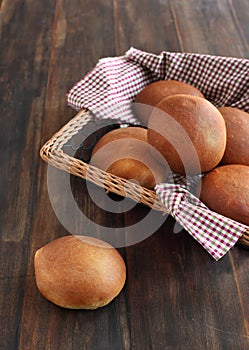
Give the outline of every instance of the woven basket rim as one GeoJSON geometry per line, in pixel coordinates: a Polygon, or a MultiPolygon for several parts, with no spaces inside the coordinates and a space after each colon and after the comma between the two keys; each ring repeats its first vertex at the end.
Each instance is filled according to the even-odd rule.
{"type": "MultiPolygon", "coordinates": [[[[40,157],[47,163],[59,169],[93,183],[103,188],[107,191],[129,198],[139,203],[141,203],[155,210],[161,211],[163,215],[170,213],[157,196],[155,191],[146,188],[127,180],[106,172],[67,154],[62,149],[65,144],[69,140],[81,130],[88,122],[92,120],[93,116],[90,111],[85,108],[83,108],[48,140],[43,145],[40,150],[40,157]]],[[[239,238],[238,242],[243,246],[249,247],[249,226],[248,230],[239,238]]]]}
{"type": "Polygon", "coordinates": [[[92,182],[110,192],[127,197],[139,203],[145,204],[155,210],[161,211],[164,215],[169,213],[154,191],[146,188],[127,180],[106,172],[67,154],[62,149],[68,140],[73,136],[86,124],[83,123],[92,120],[92,114],[86,109],[81,109],[74,117],[50,138],[40,149],[40,155],[43,160],[49,164],[54,166],[71,174],[92,182]]]}

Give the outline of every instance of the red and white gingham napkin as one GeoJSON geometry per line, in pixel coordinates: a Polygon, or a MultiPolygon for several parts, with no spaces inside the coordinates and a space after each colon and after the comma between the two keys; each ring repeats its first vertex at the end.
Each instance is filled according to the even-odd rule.
{"type": "MultiPolygon", "coordinates": [[[[217,107],[225,105],[239,108],[249,112],[249,60],[240,58],[226,57],[186,53],[163,52],[157,55],[132,48],[123,56],[101,59],[91,71],[72,87],[67,96],[69,105],[78,110],[84,107],[90,110],[97,117],[101,119],[113,118],[125,123],[140,124],[133,113],[131,104],[136,96],[147,84],[160,79],[170,79],[182,81],[191,84],[200,90],[210,102],[217,107]]],[[[164,183],[156,186],[155,190],[158,196],[176,220],[217,260],[226,254],[248,228],[248,227],[211,211],[185,188],[179,183],[164,183]]]]}

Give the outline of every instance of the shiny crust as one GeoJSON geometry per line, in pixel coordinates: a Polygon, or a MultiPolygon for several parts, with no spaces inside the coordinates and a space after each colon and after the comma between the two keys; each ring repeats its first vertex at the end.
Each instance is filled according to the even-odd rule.
{"type": "Polygon", "coordinates": [[[119,252],[108,244],[102,241],[91,237],[70,235],[55,240],[49,243],[38,250],[35,255],[34,260],[36,283],[41,294],[47,299],[55,304],[65,308],[78,309],[95,309],[106,305],[118,295],[122,289],[124,285],[126,277],[126,266],[119,252]]]}
{"type": "Polygon", "coordinates": [[[235,164],[233,165],[226,165],[218,167],[207,174],[202,179],[200,199],[205,204],[212,210],[225,216],[249,226],[249,166],[235,164]]]}
{"type": "Polygon", "coordinates": [[[220,107],[219,110],[225,120],[227,132],[227,142],[225,152],[221,162],[221,164],[236,164],[249,165],[249,113],[236,108],[230,107],[220,107]]]}
{"type": "Polygon", "coordinates": [[[163,99],[156,107],[149,120],[148,127],[148,142],[160,152],[168,162],[173,172],[184,174],[192,175],[209,171],[218,165],[224,154],[226,143],[226,129],[223,117],[215,106],[205,99],[196,96],[180,95],[175,95],[163,99]]]}
{"type": "Polygon", "coordinates": [[[153,189],[157,183],[164,182],[169,172],[168,164],[163,164],[156,159],[159,155],[147,141],[147,129],[139,127],[127,127],[113,130],[103,136],[98,142],[94,148],[92,153],[91,164],[99,168],[122,178],[134,181],[149,189],[153,189]]]}
{"type": "Polygon", "coordinates": [[[149,117],[153,109],[147,108],[147,109],[142,106],[137,105],[139,104],[148,105],[154,107],[163,99],[170,96],[177,94],[184,94],[196,96],[204,98],[204,95],[198,89],[191,85],[186,83],[174,80],[160,80],[147,85],[141,92],[137,94],[135,101],[135,110],[138,117],[146,127],[149,117]]]}

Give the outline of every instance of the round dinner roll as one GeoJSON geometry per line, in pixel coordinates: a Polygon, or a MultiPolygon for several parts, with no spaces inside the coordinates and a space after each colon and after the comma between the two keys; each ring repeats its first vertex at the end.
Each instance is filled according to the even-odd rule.
{"type": "Polygon", "coordinates": [[[68,235],[50,242],[35,252],[34,261],[36,283],[39,291],[44,297],[55,304],[65,308],[76,309],[95,309],[106,305],[116,297],[120,292],[124,285],[126,277],[126,266],[119,252],[109,244],[101,240],[87,236],[80,236],[68,235]]]}
{"type": "Polygon", "coordinates": [[[201,187],[200,200],[212,210],[227,217],[246,225],[249,225],[249,166],[234,164],[232,165],[226,165],[220,166],[205,175],[202,180],[201,187]]]}
{"type": "Polygon", "coordinates": [[[223,157],[220,164],[236,164],[249,165],[249,113],[243,111],[237,108],[229,107],[221,107],[218,108],[224,119],[226,124],[227,134],[227,142],[225,152],[223,157]]]}
{"type": "Polygon", "coordinates": [[[149,120],[148,127],[148,142],[160,152],[167,161],[172,171],[184,175],[193,175],[209,171],[215,167],[220,161],[224,154],[226,143],[226,129],[224,120],[221,114],[215,106],[206,99],[194,96],[180,94],[168,97],[162,100],[155,108],[149,120]]]}
{"type": "Polygon", "coordinates": [[[196,88],[190,84],[179,81],[173,80],[160,80],[146,85],[144,89],[139,92],[136,97],[134,107],[135,107],[135,111],[139,119],[143,124],[145,126],[147,126],[149,118],[152,112],[153,108],[145,107],[148,106],[155,107],[161,100],[169,96],[177,94],[185,94],[189,95],[198,96],[204,98],[204,96],[201,91],[196,88]]]}
{"type": "Polygon", "coordinates": [[[157,183],[164,182],[169,173],[169,168],[162,158],[160,163],[157,159],[159,155],[155,156],[155,153],[159,153],[147,142],[147,129],[140,127],[126,127],[110,131],[106,134],[98,141],[93,150],[91,160],[91,164],[107,172],[128,180],[134,181],[149,189],[153,189],[157,183]]]}

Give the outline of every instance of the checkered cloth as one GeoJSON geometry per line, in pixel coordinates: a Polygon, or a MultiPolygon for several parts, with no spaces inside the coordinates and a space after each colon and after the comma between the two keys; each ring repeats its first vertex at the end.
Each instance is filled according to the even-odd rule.
{"type": "MultiPolygon", "coordinates": [[[[131,48],[122,57],[110,57],[99,60],[95,68],[91,71],[72,87],[67,96],[68,104],[77,110],[84,107],[88,109],[101,119],[113,118],[125,123],[140,124],[133,112],[131,104],[137,95],[147,84],[160,79],[168,79],[177,80],[191,84],[200,90],[210,102],[217,107],[226,105],[239,108],[249,113],[249,60],[240,58],[214,56],[189,53],[183,53],[163,52],[158,55],[131,48]]],[[[248,227],[210,211],[198,198],[194,197],[188,189],[180,183],[165,183],[157,185],[155,189],[158,196],[176,220],[217,260],[224,256],[243,234],[247,231],[248,227]]]]}
{"type": "Polygon", "coordinates": [[[211,211],[195,196],[181,185],[164,183],[156,186],[156,192],[158,196],[168,209],[170,207],[170,213],[181,226],[190,233],[192,237],[198,241],[217,261],[236,243],[238,239],[248,228],[248,227],[211,211]]]}

